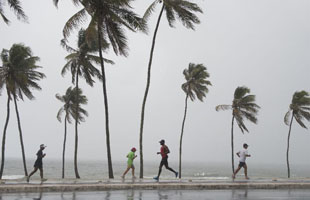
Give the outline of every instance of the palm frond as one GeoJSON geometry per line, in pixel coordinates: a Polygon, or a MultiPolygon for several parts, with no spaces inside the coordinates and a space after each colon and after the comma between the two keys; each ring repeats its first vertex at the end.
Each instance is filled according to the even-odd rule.
{"type": "Polygon", "coordinates": [[[215,107],[216,111],[225,110],[232,109],[232,106],[230,105],[219,105],[215,107]]]}
{"type": "Polygon", "coordinates": [[[78,28],[81,24],[82,23],[86,21],[87,17],[85,8],[83,8],[69,19],[66,23],[63,29],[63,33],[64,39],[68,38],[70,34],[73,30],[78,28]]]}
{"type": "Polygon", "coordinates": [[[300,126],[306,129],[307,129],[306,125],[304,124],[302,120],[304,118],[298,113],[293,113],[295,119],[300,126]]]}
{"type": "Polygon", "coordinates": [[[290,120],[291,111],[290,110],[285,114],[284,119],[284,123],[287,125],[291,124],[290,123],[289,118],[290,120]]]}
{"type": "Polygon", "coordinates": [[[143,17],[144,20],[147,21],[149,20],[149,18],[154,11],[156,6],[159,2],[159,0],[155,0],[147,9],[144,14],[143,17]]]}

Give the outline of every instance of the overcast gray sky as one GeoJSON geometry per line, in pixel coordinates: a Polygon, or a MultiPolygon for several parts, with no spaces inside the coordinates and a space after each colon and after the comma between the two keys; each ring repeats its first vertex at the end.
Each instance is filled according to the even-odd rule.
{"type": "MultiPolygon", "coordinates": [[[[183,161],[224,162],[230,163],[230,145],[231,111],[215,112],[215,106],[219,104],[231,104],[234,91],[238,86],[247,86],[257,98],[257,102],[261,107],[256,125],[245,122],[251,133],[242,134],[235,125],[235,150],[240,149],[243,142],[248,142],[252,157],[250,162],[277,163],[285,165],[286,142],[288,129],[283,120],[295,91],[305,90],[310,91],[310,0],[195,0],[205,13],[198,16],[202,23],[196,26],[196,31],[187,30],[178,22],[175,29],[170,29],[164,17],[160,25],[155,48],[151,85],[146,108],[144,136],[144,156],[146,160],[156,160],[160,139],[165,139],[171,151],[170,160],[177,160],[181,125],[183,116],[185,95],[181,88],[184,78],[182,73],[189,63],[202,63],[207,67],[212,85],[204,102],[189,102],[187,120],[185,126],[183,149],[183,161]]],[[[40,143],[44,143],[48,146],[46,150],[47,155],[46,159],[61,158],[64,125],[56,120],[57,111],[62,105],[55,97],[56,93],[64,94],[66,89],[71,85],[71,75],[61,77],[60,72],[65,63],[64,57],[68,54],[60,46],[63,25],[79,8],[74,7],[70,1],[61,1],[57,10],[50,0],[43,1],[30,0],[22,1],[22,5],[29,18],[29,24],[19,22],[9,9],[5,6],[5,12],[12,22],[9,27],[0,20],[1,49],[8,49],[15,43],[23,43],[32,48],[34,55],[41,57],[40,65],[47,78],[40,82],[43,91],[33,91],[37,99],[19,103],[27,159],[34,159],[40,143]]],[[[116,57],[111,51],[104,56],[115,61],[115,66],[107,66],[107,85],[109,101],[111,143],[113,160],[123,160],[132,146],[138,147],[141,105],[145,87],[148,61],[152,35],[159,10],[158,8],[149,22],[149,35],[128,32],[130,54],[128,58],[116,57]]],[[[99,82],[92,89],[81,80],[81,86],[90,101],[86,107],[90,116],[79,127],[79,159],[89,159],[106,160],[103,95],[102,86],[99,82]]],[[[291,163],[310,164],[310,132],[294,123],[292,128],[291,147],[291,163]]],[[[6,157],[21,158],[20,147],[15,113],[13,105],[7,135],[6,157]]],[[[0,127],[3,131],[6,113],[6,96],[3,91],[0,100],[0,127]]],[[[69,128],[67,159],[73,159],[74,137],[74,129],[72,124],[69,128]]],[[[137,0],[132,5],[141,16],[152,1],[137,0]]],[[[76,47],[76,33],[71,35],[70,45],[76,47]]]]}

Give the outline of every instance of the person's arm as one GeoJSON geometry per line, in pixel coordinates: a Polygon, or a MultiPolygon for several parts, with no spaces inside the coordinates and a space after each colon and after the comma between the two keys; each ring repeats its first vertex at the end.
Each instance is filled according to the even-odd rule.
{"type": "Polygon", "coordinates": [[[236,154],[239,158],[240,156],[240,152],[237,152],[236,154]]]}
{"type": "Polygon", "coordinates": [[[161,147],[160,150],[161,151],[156,153],[158,154],[163,154],[163,147],[161,147]]]}

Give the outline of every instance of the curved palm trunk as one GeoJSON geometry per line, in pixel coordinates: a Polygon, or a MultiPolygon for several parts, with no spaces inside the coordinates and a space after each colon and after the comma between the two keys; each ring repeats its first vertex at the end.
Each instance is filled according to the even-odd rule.
{"type": "Polygon", "coordinates": [[[233,174],[235,170],[234,169],[234,137],[233,133],[234,119],[235,118],[234,115],[232,119],[231,134],[231,145],[232,159],[232,172],[233,174]]]}
{"type": "Polygon", "coordinates": [[[188,93],[186,96],[185,103],[185,107],[184,116],[182,124],[181,134],[180,139],[179,156],[179,177],[181,180],[182,168],[182,144],[184,129],[186,117],[187,111],[188,93]]]}
{"type": "Polygon", "coordinates": [[[287,150],[286,154],[287,164],[288,178],[290,178],[290,173],[289,158],[289,153],[290,139],[291,130],[293,119],[294,114],[292,114],[291,122],[290,123],[288,136],[287,143],[287,150]]]}
{"type": "Polygon", "coordinates": [[[103,80],[102,79],[103,87],[104,102],[105,108],[105,116],[106,134],[106,140],[107,150],[108,166],[109,178],[113,179],[114,178],[113,171],[111,153],[110,142],[109,123],[109,122],[108,101],[106,85],[106,78],[105,74],[104,63],[102,53],[102,48],[101,46],[102,42],[102,38],[101,27],[100,26],[101,22],[99,18],[98,27],[98,36],[99,48],[99,52],[101,67],[102,76],[103,80]]]}
{"type": "Polygon", "coordinates": [[[65,176],[65,151],[66,147],[67,131],[67,115],[68,115],[67,113],[65,117],[64,130],[64,137],[63,148],[62,163],[62,177],[64,180],[65,176]]]}
{"type": "Polygon", "coordinates": [[[20,140],[22,152],[23,163],[25,176],[29,176],[28,175],[26,164],[25,152],[24,148],[23,139],[21,125],[18,109],[17,104],[16,97],[14,94],[13,96],[15,107],[18,123],[18,127],[20,136],[20,140]]]}
{"type": "Polygon", "coordinates": [[[9,120],[10,114],[10,97],[8,93],[7,108],[7,115],[5,124],[3,134],[2,143],[2,147],[1,162],[0,175],[0,179],[2,179],[3,172],[4,168],[5,156],[5,146],[6,136],[6,132],[9,120]]]}
{"type": "Polygon", "coordinates": [[[142,107],[141,115],[140,128],[139,148],[140,152],[140,178],[143,178],[143,131],[144,121],[145,107],[149,89],[150,85],[151,73],[151,67],[152,63],[153,55],[155,44],[156,37],[160,22],[161,18],[164,8],[164,3],[163,5],[159,15],[154,33],[153,37],[151,50],[150,54],[149,65],[148,63],[147,81],[146,88],[143,100],[142,107]]]}
{"type": "Polygon", "coordinates": [[[75,143],[74,160],[74,166],[75,174],[76,178],[80,178],[78,170],[77,161],[78,144],[78,120],[79,116],[78,103],[78,81],[79,75],[78,77],[79,69],[77,69],[76,76],[76,108],[75,125],[75,143]]]}

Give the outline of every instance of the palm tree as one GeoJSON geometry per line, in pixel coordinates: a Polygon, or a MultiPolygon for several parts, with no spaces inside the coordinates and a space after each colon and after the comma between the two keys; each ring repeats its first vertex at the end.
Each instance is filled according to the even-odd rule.
{"type": "Polygon", "coordinates": [[[232,159],[232,170],[234,174],[234,137],[233,132],[234,122],[235,118],[237,123],[242,133],[244,133],[244,131],[249,132],[247,128],[244,123],[244,119],[246,119],[255,124],[257,123],[257,119],[256,116],[258,113],[258,109],[260,108],[255,102],[255,95],[250,95],[250,89],[246,87],[242,86],[244,87],[237,87],[234,93],[234,98],[232,104],[233,105],[220,105],[216,106],[216,111],[223,110],[231,109],[232,111],[231,141],[232,159]]]}
{"type": "Polygon", "coordinates": [[[18,19],[19,20],[23,20],[21,21],[27,22],[28,19],[23,10],[21,6],[21,4],[19,0],[0,0],[0,15],[5,23],[9,25],[10,23],[10,21],[4,14],[3,6],[6,4],[13,10],[16,15],[18,19]]]}
{"type": "Polygon", "coordinates": [[[210,81],[206,79],[209,78],[209,74],[203,64],[196,64],[190,63],[188,67],[188,68],[183,71],[184,77],[185,75],[186,82],[182,84],[182,89],[185,93],[186,94],[185,103],[185,108],[183,120],[182,125],[180,140],[179,159],[179,178],[183,177],[182,176],[182,164],[181,160],[182,156],[182,144],[184,129],[185,122],[187,111],[188,98],[190,98],[192,102],[193,101],[197,98],[201,101],[203,101],[204,96],[205,97],[209,90],[207,87],[208,85],[212,85],[210,81]]]}
{"type": "Polygon", "coordinates": [[[87,104],[87,100],[86,96],[82,95],[82,91],[83,90],[75,88],[73,90],[70,86],[66,91],[66,95],[62,95],[56,94],[56,98],[64,104],[59,110],[57,114],[57,118],[61,123],[61,118],[63,113],[65,113],[64,122],[64,138],[63,147],[62,168],[62,178],[66,177],[65,176],[65,151],[66,147],[67,129],[67,122],[70,123],[72,122],[71,117],[75,119],[77,119],[78,123],[85,121],[84,117],[82,116],[88,116],[88,115],[87,111],[83,109],[80,105],[85,105],[87,104]],[[79,112],[77,115],[76,111],[76,107],[77,103],[79,105],[78,112],[79,112]],[[75,117],[78,116],[78,118],[75,117]]]}
{"type": "MultiPolygon", "coordinates": [[[[128,56],[128,51],[127,38],[124,31],[124,27],[134,32],[138,30],[146,31],[146,23],[133,12],[130,4],[132,0],[80,0],[79,2],[84,6],[81,10],[69,19],[64,28],[63,33],[64,37],[67,38],[74,28],[79,27],[81,23],[85,18],[88,13],[91,17],[91,20],[86,31],[87,38],[92,40],[96,38],[98,42],[98,48],[100,59],[102,79],[105,110],[105,118],[106,138],[107,152],[108,164],[109,178],[114,178],[113,171],[111,153],[110,140],[109,121],[108,100],[104,62],[106,62],[103,58],[102,52],[105,46],[110,44],[113,48],[115,54],[117,55],[128,56]]],[[[55,4],[57,5],[58,0],[54,0],[55,4]]],[[[73,3],[78,3],[76,0],[73,3]]]]}
{"type": "MultiPolygon", "coordinates": [[[[102,80],[102,75],[101,77],[100,71],[92,64],[94,63],[98,64],[100,62],[100,58],[92,54],[97,51],[97,47],[96,42],[86,42],[86,30],[80,29],[78,36],[78,41],[77,43],[78,49],[74,49],[67,44],[66,39],[63,39],[61,42],[62,46],[68,51],[72,53],[65,57],[67,62],[63,68],[61,73],[64,77],[67,71],[71,71],[72,77],[72,82],[78,90],[79,86],[79,76],[83,77],[88,85],[93,86],[94,81],[92,77],[96,77],[100,80],[102,80]]],[[[78,171],[77,162],[78,138],[78,122],[76,117],[75,124],[75,147],[74,162],[74,166],[76,178],[80,178],[78,171]]],[[[106,62],[113,64],[113,62],[109,60],[105,59],[106,62]]],[[[76,110],[79,106],[77,100],[76,102],[76,110]]],[[[79,113],[78,109],[75,113],[79,113]]]]}
{"type": "Polygon", "coordinates": [[[294,118],[298,124],[302,127],[307,129],[307,128],[303,121],[304,120],[310,121],[310,98],[309,93],[305,91],[303,91],[297,92],[299,91],[295,92],[293,96],[292,101],[289,107],[289,111],[285,114],[284,120],[285,124],[289,126],[289,129],[287,143],[287,152],[286,154],[287,164],[288,178],[290,178],[289,153],[290,139],[291,130],[293,121],[294,118]]]}
{"type": "Polygon", "coordinates": [[[196,12],[202,13],[202,11],[198,5],[189,1],[185,0],[155,0],[148,8],[145,13],[143,19],[147,20],[155,9],[156,5],[162,3],[162,6],[158,17],[157,22],[153,36],[152,44],[151,48],[149,61],[148,65],[147,80],[146,87],[142,104],[141,116],[140,125],[139,146],[140,154],[140,178],[143,178],[143,131],[144,125],[145,107],[150,85],[152,60],[153,60],[153,54],[155,46],[155,42],[159,26],[163,12],[164,11],[166,12],[166,16],[170,27],[173,27],[177,17],[185,27],[194,30],[194,24],[199,24],[200,22],[199,18],[193,13],[196,12]]]}
{"type": "Polygon", "coordinates": [[[2,149],[2,156],[0,172],[0,178],[2,177],[5,159],[5,145],[6,131],[9,120],[10,102],[13,97],[17,117],[20,140],[22,153],[23,163],[25,176],[28,175],[27,171],[25,155],[20,117],[17,102],[20,98],[22,101],[24,95],[30,100],[35,99],[30,89],[34,89],[41,90],[41,88],[37,82],[45,77],[43,73],[36,71],[38,69],[42,67],[36,65],[36,62],[40,59],[37,57],[32,55],[31,49],[21,44],[14,44],[10,50],[3,49],[1,53],[1,59],[4,66],[0,66],[0,89],[5,87],[7,91],[8,98],[7,107],[7,117],[5,125],[3,134],[2,149]]]}

